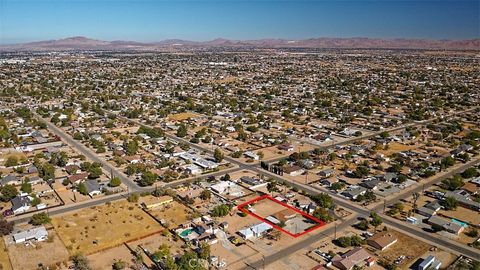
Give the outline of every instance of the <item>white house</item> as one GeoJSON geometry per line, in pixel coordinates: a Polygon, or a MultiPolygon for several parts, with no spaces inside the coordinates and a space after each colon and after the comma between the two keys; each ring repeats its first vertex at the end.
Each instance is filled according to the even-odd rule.
{"type": "Polygon", "coordinates": [[[41,241],[45,241],[48,237],[48,233],[45,227],[44,226],[40,226],[40,227],[33,228],[28,230],[19,232],[13,235],[13,240],[14,238],[15,243],[20,243],[31,240],[41,241]]]}
{"type": "Polygon", "coordinates": [[[251,151],[248,151],[243,154],[248,158],[250,158],[254,160],[259,160],[260,157],[258,155],[251,151]]]}

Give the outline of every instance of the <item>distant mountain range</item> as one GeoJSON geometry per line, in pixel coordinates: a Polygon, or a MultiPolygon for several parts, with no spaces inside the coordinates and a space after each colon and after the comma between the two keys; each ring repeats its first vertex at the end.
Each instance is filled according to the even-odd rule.
{"type": "Polygon", "coordinates": [[[240,48],[244,47],[253,48],[340,48],[385,49],[429,49],[452,50],[480,50],[480,39],[464,40],[439,40],[417,39],[386,39],[364,38],[317,38],[298,40],[276,39],[240,40],[217,39],[202,42],[174,39],[165,40],[157,42],[146,43],[130,41],[105,41],[87,38],[78,36],[69,38],[8,45],[0,45],[0,50],[26,51],[30,50],[39,51],[74,50],[176,50],[202,48],[219,48],[223,47],[240,48]]]}

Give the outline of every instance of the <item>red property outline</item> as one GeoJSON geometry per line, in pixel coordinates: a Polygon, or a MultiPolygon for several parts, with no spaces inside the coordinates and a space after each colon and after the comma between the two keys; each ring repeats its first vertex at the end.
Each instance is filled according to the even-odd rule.
{"type": "Polygon", "coordinates": [[[321,227],[325,225],[325,222],[322,221],[292,206],[280,201],[273,198],[270,195],[266,194],[249,201],[241,204],[237,206],[239,210],[247,214],[249,214],[258,219],[270,225],[276,229],[281,231],[295,238],[296,238],[305,234],[321,227]],[[248,210],[244,208],[245,206],[264,199],[268,199],[283,206],[293,210],[301,215],[318,223],[318,224],[300,233],[294,234],[267,220],[248,210]]]}

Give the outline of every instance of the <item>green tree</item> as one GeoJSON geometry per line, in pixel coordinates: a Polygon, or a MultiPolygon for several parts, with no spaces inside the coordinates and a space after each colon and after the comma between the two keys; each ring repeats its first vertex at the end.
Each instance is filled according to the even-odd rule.
{"type": "Polygon", "coordinates": [[[120,270],[125,269],[126,265],[126,263],[124,261],[120,260],[116,260],[112,265],[112,269],[115,270],[120,270]]]}
{"type": "Polygon", "coordinates": [[[127,201],[131,203],[137,203],[139,199],[139,194],[137,193],[132,193],[127,197],[127,201]]]}
{"type": "Polygon", "coordinates": [[[198,254],[201,259],[208,260],[210,257],[210,245],[206,243],[202,243],[200,247],[200,249],[199,254],[198,254]]]}
{"type": "Polygon", "coordinates": [[[29,193],[28,194],[32,192],[32,186],[29,182],[25,181],[24,181],[21,186],[21,191],[25,193],[29,193]]]}
{"type": "Polygon", "coordinates": [[[368,230],[369,226],[368,221],[364,219],[362,220],[355,226],[359,229],[364,231],[368,230]]]}
{"type": "Polygon", "coordinates": [[[87,195],[88,193],[87,189],[84,183],[82,183],[84,182],[80,183],[77,185],[77,189],[79,193],[83,195],[87,195]]]}
{"type": "Polygon", "coordinates": [[[49,223],[51,220],[47,213],[45,212],[41,212],[43,213],[38,213],[33,215],[31,218],[30,223],[33,225],[40,225],[49,223]]]}
{"type": "Polygon", "coordinates": [[[158,175],[155,174],[150,171],[147,171],[143,173],[141,179],[139,183],[142,186],[150,186],[154,184],[157,181],[158,175]]]}
{"type": "Polygon", "coordinates": [[[461,188],[464,184],[463,180],[462,179],[459,175],[456,175],[451,178],[443,179],[441,182],[443,188],[450,190],[455,190],[461,188]]]}
{"type": "Polygon", "coordinates": [[[381,218],[377,213],[373,212],[371,212],[370,215],[371,221],[370,219],[370,224],[375,227],[375,229],[383,223],[382,219],[381,218]]]}
{"type": "Polygon", "coordinates": [[[322,208],[318,208],[314,211],[313,216],[316,218],[324,222],[328,222],[326,223],[333,221],[333,217],[329,214],[328,210],[322,208]]]}
{"type": "Polygon", "coordinates": [[[461,173],[461,176],[466,179],[468,178],[472,178],[477,176],[478,174],[478,172],[476,168],[472,167],[465,170],[465,171],[461,173]]]}
{"type": "Polygon", "coordinates": [[[336,241],[338,245],[345,248],[346,247],[350,247],[351,245],[351,241],[350,237],[346,236],[341,237],[337,238],[337,241],[336,241]]]}
{"type": "Polygon", "coordinates": [[[7,184],[2,187],[1,188],[2,199],[5,201],[9,201],[18,195],[18,191],[13,185],[7,184]]]}
{"type": "Polygon", "coordinates": [[[43,178],[42,179],[46,181],[53,180],[55,177],[55,168],[52,164],[48,163],[45,163],[38,167],[37,165],[37,167],[39,172],[39,176],[43,178]]]}
{"type": "Polygon", "coordinates": [[[126,142],[125,142],[123,146],[127,155],[131,156],[136,154],[139,148],[138,142],[135,140],[131,140],[126,142]]]}
{"type": "Polygon", "coordinates": [[[222,162],[222,161],[224,158],[224,153],[218,148],[216,148],[214,152],[214,157],[217,162],[222,162]]]}
{"type": "Polygon", "coordinates": [[[444,206],[446,210],[453,210],[457,208],[458,206],[458,202],[454,197],[448,196],[450,197],[446,197],[444,201],[444,206]]]}
{"type": "Polygon", "coordinates": [[[74,269],[77,270],[92,270],[92,268],[88,260],[85,256],[81,254],[78,254],[74,256],[73,255],[72,260],[74,265],[74,269]]]}
{"type": "Polygon", "coordinates": [[[205,269],[198,259],[197,253],[193,252],[185,252],[181,257],[178,263],[178,268],[184,270],[205,270],[205,269]]]}
{"type": "Polygon", "coordinates": [[[360,178],[367,176],[369,174],[370,170],[369,168],[363,165],[359,166],[358,166],[354,172],[355,177],[360,178]]]}
{"type": "Polygon", "coordinates": [[[186,136],[187,134],[187,129],[186,125],[182,124],[181,124],[177,130],[176,135],[177,137],[181,137],[182,138],[186,136]]]}
{"type": "Polygon", "coordinates": [[[205,189],[205,190],[202,191],[200,195],[200,198],[203,200],[210,200],[211,196],[211,194],[210,190],[205,189]]]}
{"type": "Polygon", "coordinates": [[[11,155],[10,155],[5,162],[4,166],[5,165],[7,167],[17,166],[19,161],[17,156],[11,155]]]}
{"type": "Polygon", "coordinates": [[[212,212],[212,216],[217,217],[221,217],[225,216],[229,213],[231,209],[229,205],[223,204],[222,204],[213,208],[212,212]]]}
{"type": "Polygon", "coordinates": [[[12,232],[14,227],[14,224],[15,223],[6,221],[3,217],[0,217],[0,236],[3,236],[8,235],[12,232]]]}
{"type": "Polygon", "coordinates": [[[99,178],[103,172],[102,171],[101,167],[97,166],[91,166],[88,172],[89,172],[89,174],[88,178],[93,179],[99,178]]]}
{"type": "Polygon", "coordinates": [[[119,177],[114,177],[110,180],[109,185],[111,187],[117,187],[121,185],[121,181],[119,177]]]}
{"type": "Polygon", "coordinates": [[[331,196],[325,193],[322,193],[312,196],[312,200],[316,202],[318,206],[322,207],[323,208],[328,209],[332,208],[333,204],[333,200],[331,196]]]}

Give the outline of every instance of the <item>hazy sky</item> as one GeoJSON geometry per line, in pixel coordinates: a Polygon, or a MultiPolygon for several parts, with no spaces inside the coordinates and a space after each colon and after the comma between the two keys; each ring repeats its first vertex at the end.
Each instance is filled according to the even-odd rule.
{"type": "Polygon", "coordinates": [[[480,37],[480,0],[438,0],[430,1],[358,0],[350,1],[340,0],[334,1],[310,0],[304,1],[282,0],[225,0],[221,1],[199,0],[192,1],[176,0],[132,0],[128,1],[100,0],[0,0],[0,43],[11,43],[79,36],[85,36],[98,39],[115,40],[157,41],[167,39],[209,40],[216,38],[242,39],[277,38],[297,39],[319,37],[429,38],[434,39],[468,39],[480,37]]]}

